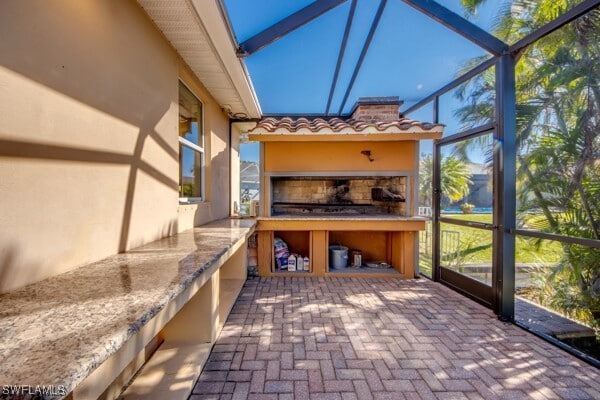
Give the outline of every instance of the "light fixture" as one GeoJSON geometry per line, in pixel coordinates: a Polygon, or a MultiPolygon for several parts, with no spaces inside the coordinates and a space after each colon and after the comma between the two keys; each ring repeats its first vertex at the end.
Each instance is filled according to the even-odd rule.
{"type": "Polygon", "coordinates": [[[362,154],[366,156],[369,160],[371,162],[375,161],[374,160],[374,158],[372,156],[371,150],[362,150],[361,153],[362,154]]]}

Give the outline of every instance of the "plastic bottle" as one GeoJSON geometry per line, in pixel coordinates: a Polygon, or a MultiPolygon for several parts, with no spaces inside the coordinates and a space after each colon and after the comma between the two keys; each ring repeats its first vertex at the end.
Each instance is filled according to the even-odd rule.
{"type": "Polygon", "coordinates": [[[304,267],[304,271],[310,271],[310,260],[308,256],[305,256],[303,260],[304,267]]]}
{"type": "Polygon", "coordinates": [[[296,271],[297,260],[295,255],[294,254],[290,254],[289,258],[288,256],[288,261],[287,270],[290,271],[296,271]]]}
{"type": "Polygon", "coordinates": [[[304,271],[304,260],[302,256],[300,255],[297,256],[296,266],[296,270],[299,271],[304,271]]]}

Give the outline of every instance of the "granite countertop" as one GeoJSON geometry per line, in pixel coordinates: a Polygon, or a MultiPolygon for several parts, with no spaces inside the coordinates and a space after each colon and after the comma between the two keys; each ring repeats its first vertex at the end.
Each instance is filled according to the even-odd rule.
{"type": "Polygon", "coordinates": [[[134,334],[196,279],[233,245],[251,233],[256,223],[254,220],[224,219],[146,245],[5,294],[0,295],[0,385],[63,385],[68,394],[97,367],[114,353],[134,334]]]}

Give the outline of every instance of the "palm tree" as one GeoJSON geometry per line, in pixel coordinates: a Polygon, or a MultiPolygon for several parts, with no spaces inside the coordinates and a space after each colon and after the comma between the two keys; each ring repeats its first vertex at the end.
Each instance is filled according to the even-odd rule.
{"type": "MultiPolygon", "coordinates": [[[[520,211],[519,223],[539,231],[600,240],[600,130],[600,10],[595,9],[526,49],[520,57],[516,67],[517,109],[517,186],[520,211]],[[543,217],[533,217],[527,212],[532,209],[540,210],[543,217]]],[[[562,260],[548,276],[546,287],[542,291],[542,301],[572,315],[587,316],[587,320],[600,328],[600,250],[588,247],[564,244],[562,260]]],[[[503,11],[494,33],[507,42],[512,43],[563,13],[579,1],[573,0],[515,0],[509,9],[503,11]]],[[[468,126],[476,125],[484,118],[488,118],[494,99],[488,75],[483,74],[470,82],[458,95],[467,100],[466,105],[456,114],[468,126]]],[[[484,0],[462,0],[466,10],[473,13],[484,0]]]]}
{"type": "MultiPolygon", "coordinates": [[[[468,169],[466,164],[460,159],[453,156],[441,156],[441,165],[440,186],[442,197],[442,209],[453,202],[461,200],[468,194],[472,176],[468,169]]],[[[419,190],[420,204],[427,205],[432,205],[432,190],[431,183],[433,180],[433,161],[431,155],[427,155],[421,158],[419,185],[419,190]]]]}

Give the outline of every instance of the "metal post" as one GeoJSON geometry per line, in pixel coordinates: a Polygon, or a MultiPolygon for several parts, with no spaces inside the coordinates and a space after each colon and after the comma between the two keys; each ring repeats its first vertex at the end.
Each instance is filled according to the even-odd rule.
{"type": "Polygon", "coordinates": [[[500,57],[496,66],[496,114],[497,128],[494,134],[494,212],[493,218],[495,227],[494,234],[494,247],[492,279],[493,291],[493,308],[502,321],[514,321],[515,258],[515,236],[512,232],[515,228],[516,200],[516,128],[515,59],[513,55],[507,52],[500,57]]]}
{"type": "MultiPolygon", "coordinates": [[[[439,281],[440,277],[440,235],[439,222],[441,202],[440,182],[441,180],[441,148],[436,140],[433,147],[433,155],[432,200],[432,279],[435,281],[439,281]]],[[[439,97],[436,95],[434,102],[433,118],[435,123],[439,123],[439,97]]]]}

